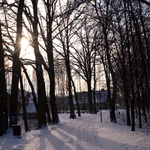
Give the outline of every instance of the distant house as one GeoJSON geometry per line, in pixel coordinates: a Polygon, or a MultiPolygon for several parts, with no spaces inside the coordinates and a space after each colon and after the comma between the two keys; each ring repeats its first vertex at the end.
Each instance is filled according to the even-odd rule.
{"type": "MultiPolygon", "coordinates": [[[[108,108],[107,95],[107,90],[102,90],[100,91],[95,91],[95,101],[97,109],[101,108],[106,109],[108,108]]],[[[87,110],[89,106],[88,97],[88,92],[84,92],[86,91],[82,92],[77,92],[77,96],[78,102],[80,106],[80,109],[87,110]]],[[[75,96],[74,99],[75,108],[76,110],[76,105],[75,96]]],[[[93,94],[94,94],[93,90],[92,93],[93,94]]],[[[92,98],[93,102],[94,104],[94,101],[92,98]]]]}
{"type": "MultiPolygon", "coordinates": [[[[26,92],[24,92],[25,96],[25,100],[26,110],[27,119],[36,119],[37,117],[37,113],[33,100],[33,96],[31,92],[24,91],[26,92]]],[[[22,116],[23,112],[23,107],[21,107],[20,111],[19,109],[19,114],[21,114],[22,116]]],[[[19,97],[21,101],[22,99],[21,95],[20,97],[19,97]]]]}
{"type": "MultiPolygon", "coordinates": [[[[6,96],[7,100],[8,114],[10,113],[10,108],[9,105],[10,107],[11,94],[11,90],[7,90],[6,96]]],[[[18,113],[19,111],[20,110],[22,105],[21,102],[20,100],[19,102],[19,95],[18,97],[17,110],[18,113]]]]}
{"type": "MultiPolygon", "coordinates": [[[[26,107],[27,117],[28,119],[35,118],[37,117],[37,113],[33,102],[33,97],[31,92],[25,91],[24,93],[25,99],[25,103],[26,107]]],[[[18,92],[18,98],[17,109],[18,115],[22,115],[23,114],[22,103],[22,97],[20,89],[18,92]]],[[[10,103],[11,95],[11,91],[9,90],[7,90],[7,100],[8,110],[8,114],[10,111],[9,107],[10,103]]]]}
{"type": "Polygon", "coordinates": [[[64,112],[63,113],[68,111],[69,109],[69,100],[67,96],[56,96],[56,100],[58,112],[60,113],[64,112]]]}

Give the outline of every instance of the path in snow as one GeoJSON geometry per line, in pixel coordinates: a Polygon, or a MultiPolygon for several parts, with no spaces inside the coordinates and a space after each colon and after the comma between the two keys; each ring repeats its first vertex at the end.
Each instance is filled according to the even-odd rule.
{"type": "Polygon", "coordinates": [[[150,132],[148,133],[140,128],[135,132],[131,132],[129,127],[122,125],[111,123],[109,122],[108,113],[107,111],[104,111],[103,114],[104,115],[102,124],[100,121],[99,114],[96,115],[92,114],[82,114],[81,118],[72,119],[68,119],[69,114],[60,114],[61,124],[57,125],[50,126],[47,128],[26,133],[23,133],[22,138],[20,139],[13,137],[6,139],[7,135],[2,138],[0,138],[0,149],[5,150],[5,147],[7,150],[11,149],[20,150],[150,150],[150,132]],[[3,143],[1,141],[3,138],[3,143]],[[6,144],[8,144],[7,146],[6,148],[6,144]]]}

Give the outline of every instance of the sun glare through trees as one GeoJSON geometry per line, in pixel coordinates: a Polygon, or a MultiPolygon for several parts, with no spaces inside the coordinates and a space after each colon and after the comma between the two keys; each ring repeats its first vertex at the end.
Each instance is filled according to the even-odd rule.
{"type": "Polygon", "coordinates": [[[20,45],[21,43],[21,49],[20,58],[24,58],[28,59],[35,60],[35,55],[33,49],[30,44],[29,40],[27,38],[23,37],[21,40],[20,45]]]}

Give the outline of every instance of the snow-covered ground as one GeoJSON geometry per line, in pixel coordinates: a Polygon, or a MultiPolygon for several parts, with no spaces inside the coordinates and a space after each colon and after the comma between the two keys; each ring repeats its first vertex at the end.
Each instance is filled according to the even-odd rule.
{"type": "Polygon", "coordinates": [[[150,131],[148,128],[144,129],[139,129],[137,126],[135,132],[131,132],[131,128],[123,124],[122,119],[117,118],[118,124],[112,123],[110,121],[108,111],[103,111],[103,120],[101,124],[100,119],[100,114],[82,114],[82,117],[74,119],[68,119],[69,114],[59,114],[60,120],[60,124],[56,125],[49,126],[40,130],[35,130],[25,133],[23,130],[22,133],[21,138],[13,136],[12,130],[10,129],[7,134],[0,137],[0,150],[150,150],[150,131]]]}

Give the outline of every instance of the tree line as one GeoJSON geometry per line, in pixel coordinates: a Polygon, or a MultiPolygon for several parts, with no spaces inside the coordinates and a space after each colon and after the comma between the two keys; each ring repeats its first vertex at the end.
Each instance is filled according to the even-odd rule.
{"type": "Polygon", "coordinates": [[[54,0],[19,0],[11,1],[3,0],[0,3],[0,12],[1,16],[0,23],[0,122],[0,135],[4,134],[9,127],[17,123],[17,109],[18,89],[20,88],[22,92],[23,117],[26,131],[28,131],[28,123],[26,115],[26,110],[24,94],[24,88],[22,76],[24,75],[30,86],[32,92],[34,104],[37,112],[38,126],[40,128],[49,124],[59,123],[59,119],[56,101],[56,85],[57,69],[59,68],[65,72],[66,76],[70,113],[70,118],[76,118],[73,101],[73,93],[74,93],[78,108],[78,116],[81,116],[80,110],[76,93],[77,88],[75,82],[75,76],[82,78],[87,84],[89,108],[89,113],[96,113],[96,107],[95,98],[92,94],[92,91],[95,91],[100,83],[101,73],[104,72],[106,80],[107,94],[107,99],[109,103],[110,117],[111,122],[117,122],[115,111],[116,98],[118,94],[124,99],[126,112],[126,119],[127,125],[131,125],[131,130],[135,132],[135,115],[138,115],[139,127],[142,128],[142,120],[148,123],[148,118],[150,102],[150,78],[149,74],[150,70],[149,63],[150,65],[150,30],[149,26],[150,22],[150,3],[145,0],[73,0],[68,1],[54,0]],[[20,42],[23,37],[27,38],[34,52],[35,60],[24,58],[20,58],[21,48],[20,42]],[[6,99],[7,83],[6,73],[11,72],[11,97],[9,107],[6,99]],[[32,66],[36,79],[36,88],[33,84],[27,70],[28,66],[32,66]],[[48,74],[50,101],[47,101],[44,72],[48,74]],[[6,63],[6,59],[10,61],[12,65],[8,70],[6,63]],[[48,104],[49,102],[51,110],[49,110],[48,104]],[[36,98],[36,90],[38,95],[36,98]],[[8,117],[10,121],[8,122],[8,117]]]}

